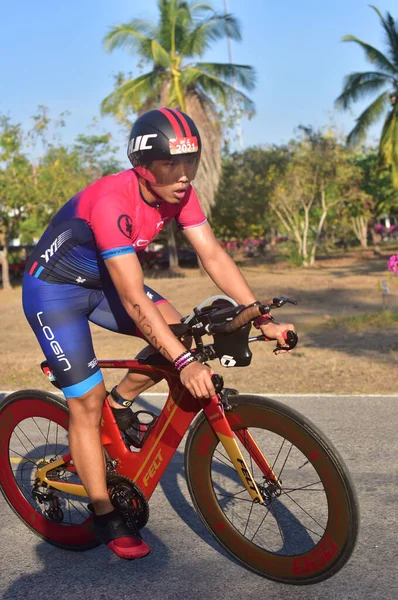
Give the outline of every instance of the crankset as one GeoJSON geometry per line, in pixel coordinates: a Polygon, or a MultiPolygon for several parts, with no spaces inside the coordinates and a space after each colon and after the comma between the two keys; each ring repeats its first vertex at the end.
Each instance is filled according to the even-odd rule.
{"type": "Polygon", "coordinates": [[[107,474],[107,485],[111,502],[119,511],[127,523],[134,528],[131,522],[139,529],[143,528],[148,521],[149,515],[149,506],[145,496],[137,485],[133,481],[126,477],[115,474],[107,474]]]}

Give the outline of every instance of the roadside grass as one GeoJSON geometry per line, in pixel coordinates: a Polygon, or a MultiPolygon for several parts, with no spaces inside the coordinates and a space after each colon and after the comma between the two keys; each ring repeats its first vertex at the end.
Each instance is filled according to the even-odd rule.
{"type": "Polygon", "coordinates": [[[369,312],[347,317],[332,317],[324,324],[324,328],[331,329],[342,329],[353,332],[362,332],[371,329],[386,329],[394,326],[398,326],[398,311],[388,310],[383,310],[376,312],[369,312]]]}

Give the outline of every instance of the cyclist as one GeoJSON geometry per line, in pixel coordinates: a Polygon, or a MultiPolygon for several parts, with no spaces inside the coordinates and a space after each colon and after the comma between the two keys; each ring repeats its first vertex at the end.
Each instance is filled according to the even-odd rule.
{"type": "MultiPolygon", "coordinates": [[[[204,268],[217,286],[240,304],[251,304],[256,298],[234,262],[217,242],[203,212],[191,183],[195,177],[201,156],[201,141],[198,129],[191,118],[178,110],[162,108],[144,113],[133,125],[128,144],[128,156],[133,168],[98,180],[72,197],[52,219],[28,261],[23,283],[23,306],[27,318],[67,400],[70,413],[69,444],[75,467],[94,507],[93,525],[96,536],[121,558],[132,559],[146,556],[151,551],[138,532],[129,528],[111,504],[107,491],[103,451],[100,436],[100,421],[103,403],[107,394],[94,351],[88,321],[113,331],[143,337],[151,344],[143,352],[158,350],[180,371],[181,382],[196,397],[211,397],[215,393],[209,368],[198,362],[180,340],[173,335],[167,324],[179,322],[181,316],[167,300],[145,285],[137,253],[144,250],[171,219],[175,219],[201,260],[204,268]]],[[[127,373],[121,383],[112,390],[108,398],[119,427],[124,431],[134,423],[134,413],[129,407],[135,397],[156,382],[145,374],[127,373]]],[[[290,324],[276,324],[261,316],[257,324],[266,336],[284,346],[283,331],[295,328],[290,324]]]]}

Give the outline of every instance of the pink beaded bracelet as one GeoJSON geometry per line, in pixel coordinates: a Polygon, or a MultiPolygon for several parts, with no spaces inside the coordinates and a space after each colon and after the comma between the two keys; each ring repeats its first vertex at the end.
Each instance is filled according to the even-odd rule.
{"type": "Polygon", "coordinates": [[[188,365],[196,360],[195,356],[189,351],[183,353],[179,356],[173,361],[174,366],[179,372],[188,365]]]}

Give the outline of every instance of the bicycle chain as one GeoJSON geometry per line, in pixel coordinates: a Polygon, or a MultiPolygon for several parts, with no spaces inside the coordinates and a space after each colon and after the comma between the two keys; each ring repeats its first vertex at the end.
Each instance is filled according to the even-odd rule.
{"type": "Polygon", "coordinates": [[[112,503],[121,513],[126,522],[133,530],[136,528],[141,529],[147,524],[149,517],[149,506],[146,497],[135,482],[127,477],[117,474],[109,474],[106,480],[109,492],[109,496],[112,503]]]}

